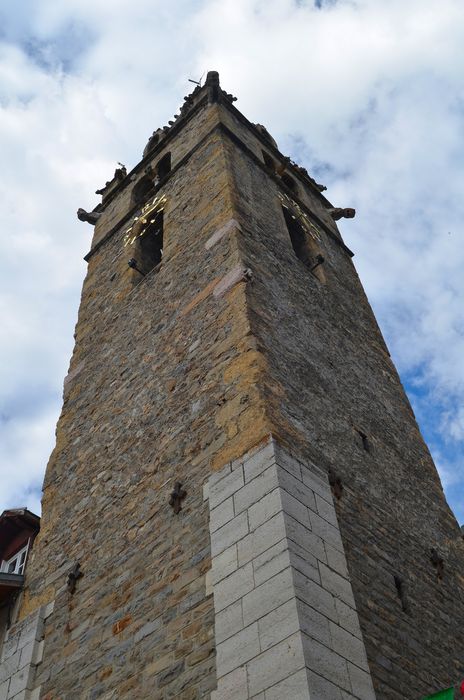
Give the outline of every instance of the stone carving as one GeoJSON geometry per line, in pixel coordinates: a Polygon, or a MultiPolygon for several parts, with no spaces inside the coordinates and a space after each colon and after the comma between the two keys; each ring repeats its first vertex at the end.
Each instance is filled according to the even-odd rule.
{"type": "Polygon", "coordinates": [[[164,135],[164,132],[162,128],[157,128],[152,134],[149,139],[145,148],[144,147],[143,155],[144,157],[159,144],[164,135]]]}
{"type": "Polygon", "coordinates": [[[182,504],[181,506],[182,500],[186,497],[187,493],[186,490],[182,488],[181,482],[176,482],[173,490],[170,496],[169,504],[173,509],[174,513],[177,514],[182,510],[182,504]]]}
{"type": "Polygon", "coordinates": [[[80,221],[86,222],[92,224],[90,225],[95,225],[101,216],[102,212],[91,211],[93,212],[88,212],[82,208],[77,209],[77,216],[80,221]]]}
{"type": "Polygon", "coordinates": [[[115,170],[113,179],[120,180],[124,179],[127,175],[127,169],[125,165],[124,164],[117,162],[120,167],[115,170]]]}
{"type": "MultiPolygon", "coordinates": [[[[259,123],[255,123],[254,125],[255,127],[265,139],[269,142],[277,149],[278,147],[276,142],[265,127],[259,123]]],[[[290,160],[289,158],[288,161],[290,160]]]]}
{"type": "Polygon", "coordinates": [[[95,191],[95,193],[101,195],[105,195],[109,187],[118,181],[122,181],[127,175],[127,170],[125,165],[119,162],[118,161],[119,168],[116,168],[113,176],[112,180],[106,182],[104,187],[100,189],[95,191]]]}
{"type": "Polygon", "coordinates": [[[73,594],[75,593],[77,581],[84,575],[80,568],[80,565],[77,561],[68,575],[67,580],[67,586],[70,593],[73,594]]]}
{"type": "Polygon", "coordinates": [[[355,208],[333,208],[329,209],[329,213],[334,220],[337,221],[342,218],[354,218],[356,213],[355,208]]]}
{"type": "Polygon", "coordinates": [[[435,568],[437,572],[437,578],[442,579],[444,571],[444,560],[442,556],[438,552],[435,548],[432,548],[431,551],[430,561],[435,568]]]}

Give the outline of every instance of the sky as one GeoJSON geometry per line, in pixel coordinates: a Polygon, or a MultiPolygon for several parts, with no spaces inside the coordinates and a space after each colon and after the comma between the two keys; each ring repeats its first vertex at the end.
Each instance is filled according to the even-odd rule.
{"type": "Polygon", "coordinates": [[[239,97],[236,106],[253,122],[265,124],[282,150],[328,187],[327,196],[335,206],[357,208],[356,219],[339,222],[346,243],[355,253],[354,261],[437,466],[449,503],[460,523],[464,523],[464,248],[462,235],[464,175],[464,3],[459,0],[179,0],[170,3],[160,0],[72,0],[2,0],[0,4],[0,315],[0,509],[26,506],[39,513],[42,478],[55,438],[55,426],[62,403],[62,385],[72,350],[74,328],[92,229],[75,218],[78,206],[90,211],[99,201],[95,193],[112,175],[119,160],[130,169],[139,161],[150,133],[170,120],[196,81],[209,70],[219,70],[223,88],[239,97]]]}

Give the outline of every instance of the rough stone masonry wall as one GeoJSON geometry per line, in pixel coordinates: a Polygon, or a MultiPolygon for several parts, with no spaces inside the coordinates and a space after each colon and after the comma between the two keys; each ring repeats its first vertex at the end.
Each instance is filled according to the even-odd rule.
{"type": "Polygon", "coordinates": [[[212,693],[211,700],[281,700],[286,697],[295,700],[350,700],[375,700],[331,493],[326,473],[311,464],[298,462],[271,440],[267,445],[227,465],[209,479],[209,497],[215,617],[218,689],[212,693]]]}
{"type": "MultiPolygon", "coordinates": [[[[194,700],[208,696],[216,684],[213,602],[205,583],[210,564],[208,508],[200,492],[211,471],[240,456],[271,431],[303,462],[338,471],[344,490],[337,507],[355,598],[379,700],[410,700],[445,685],[462,667],[462,546],[457,525],[444,504],[439,482],[350,261],[343,250],[329,238],[323,238],[328,284],[322,287],[294,257],[277,200],[277,185],[217,130],[196,149],[197,135],[193,122],[175,138],[186,139],[181,152],[192,154],[162,187],[167,197],[164,256],[160,267],[138,282],[126,265],[131,251],[122,247],[126,223],[90,257],[55,448],[48,466],[44,490],[42,529],[32,552],[21,613],[22,619],[55,599],[55,608],[44,628],[44,657],[34,682],[41,684],[41,700],[57,700],[135,698],[194,700]],[[177,479],[188,492],[181,513],[175,517],[167,502],[177,479]],[[409,587],[409,614],[404,611],[394,586],[393,574],[401,575],[409,587]],[[429,560],[431,544],[444,551],[445,567],[441,581],[429,560]],[[66,588],[66,575],[78,560],[84,573],[72,595],[66,588]],[[369,435],[372,451],[364,451],[356,428],[369,435]],[[252,270],[252,281],[237,271],[248,267],[252,270]]],[[[217,125],[217,108],[209,105],[201,115],[201,134],[217,125]]],[[[112,222],[126,215],[128,198],[120,197],[111,212],[112,222]]]]}
{"type": "Polygon", "coordinates": [[[260,386],[274,434],[297,455],[333,472],[341,481],[342,491],[336,505],[354,593],[378,700],[411,700],[457,683],[464,677],[464,633],[461,621],[464,616],[464,544],[459,527],[445,500],[439,478],[347,252],[321,230],[321,240],[327,284],[322,285],[294,255],[273,180],[232,142],[228,149],[234,179],[244,261],[253,271],[253,284],[246,289],[251,323],[264,369],[260,386]],[[431,549],[436,549],[444,564],[443,575],[431,560],[431,549]]]}
{"type": "MultiPolygon", "coordinates": [[[[28,568],[22,618],[53,599],[56,608],[45,626],[44,660],[36,678],[43,700],[109,699],[192,700],[207,698],[216,684],[213,603],[204,581],[210,566],[208,510],[202,496],[202,487],[216,458],[222,464],[233,455],[240,455],[269,431],[254,379],[260,370],[246,312],[244,288],[249,282],[236,271],[241,265],[222,138],[217,131],[193,152],[187,163],[170,177],[163,189],[168,201],[164,214],[164,254],[161,266],[135,285],[126,261],[132,253],[123,247],[124,226],[90,257],[76,332],[76,344],[65,389],[63,410],[57,428],[57,443],[49,463],[44,488],[42,525],[28,568]],[[178,479],[188,493],[177,516],[169,505],[170,492],[178,479]],[[66,587],[67,574],[78,561],[83,573],[72,595],[66,587]]],[[[212,106],[209,115],[211,129],[217,117],[212,106]]],[[[194,130],[189,128],[188,137],[195,148],[194,130]]]]}

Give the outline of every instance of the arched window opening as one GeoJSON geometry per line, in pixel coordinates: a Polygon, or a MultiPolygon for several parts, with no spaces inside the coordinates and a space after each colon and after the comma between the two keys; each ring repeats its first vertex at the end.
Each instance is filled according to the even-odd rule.
{"type": "Polygon", "coordinates": [[[152,177],[146,175],[137,182],[133,189],[132,194],[132,204],[136,204],[144,202],[152,192],[154,189],[154,182],[152,177]]]}
{"type": "Polygon", "coordinates": [[[293,249],[296,256],[311,272],[320,282],[325,283],[326,279],[323,267],[324,261],[324,257],[320,248],[315,240],[304,228],[294,213],[288,208],[284,206],[282,208],[287,228],[293,249]]]}
{"type": "Polygon", "coordinates": [[[281,177],[282,182],[290,189],[293,191],[291,192],[297,193],[298,189],[295,181],[286,173],[284,173],[281,177]]]}
{"type": "Polygon", "coordinates": [[[171,170],[171,152],[167,152],[161,159],[157,164],[156,168],[157,174],[159,180],[163,180],[168,174],[171,170]]]}
{"type": "Polygon", "coordinates": [[[135,257],[138,267],[143,274],[147,274],[149,272],[161,262],[163,251],[163,211],[157,213],[147,226],[141,235],[137,238],[137,248],[135,252],[135,257]]]}
{"type": "Polygon", "coordinates": [[[272,157],[266,152],[267,151],[262,150],[262,154],[265,165],[273,172],[277,171],[276,170],[276,164],[272,157]]]}

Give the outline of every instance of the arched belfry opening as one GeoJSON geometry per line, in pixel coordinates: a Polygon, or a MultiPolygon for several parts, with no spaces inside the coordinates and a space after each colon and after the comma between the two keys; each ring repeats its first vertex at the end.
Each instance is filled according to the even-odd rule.
{"type": "Polygon", "coordinates": [[[311,272],[320,282],[325,283],[326,277],[323,269],[324,257],[322,250],[313,236],[304,227],[295,213],[288,207],[282,205],[282,210],[292,246],[295,255],[311,272]]]}
{"type": "Polygon", "coordinates": [[[144,175],[135,185],[132,191],[132,195],[131,200],[133,205],[140,204],[144,202],[150,195],[154,191],[154,187],[155,187],[153,178],[149,175],[144,175]]]}
{"type": "Polygon", "coordinates": [[[140,271],[145,275],[149,272],[161,262],[163,251],[163,211],[159,211],[148,224],[137,240],[135,256],[140,271]]]}
{"type": "Polygon", "coordinates": [[[160,181],[164,179],[168,175],[171,170],[171,153],[169,152],[163,156],[157,164],[156,168],[157,176],[160,181]]]}

